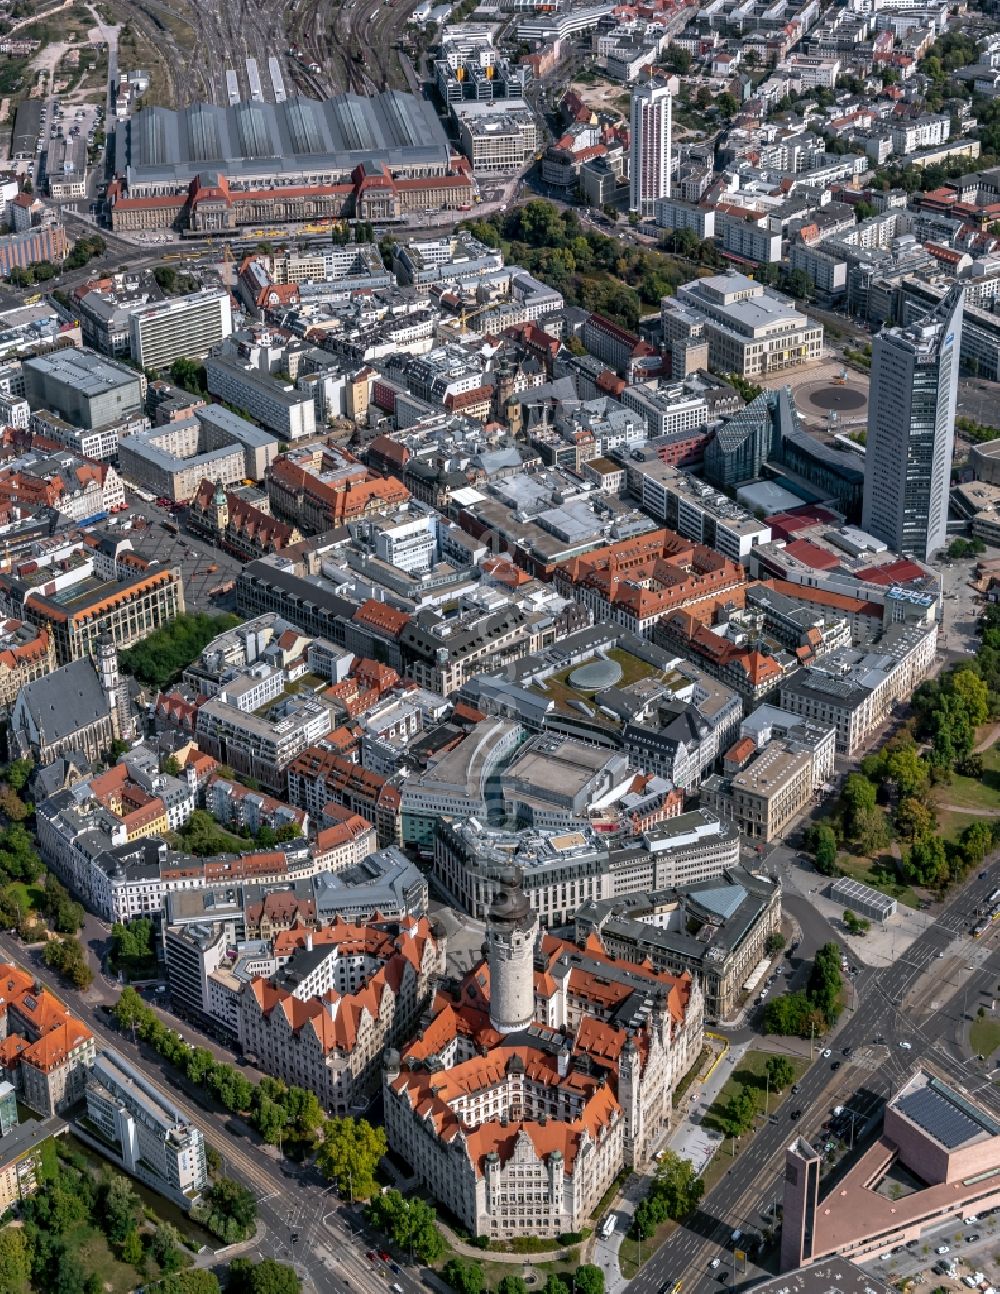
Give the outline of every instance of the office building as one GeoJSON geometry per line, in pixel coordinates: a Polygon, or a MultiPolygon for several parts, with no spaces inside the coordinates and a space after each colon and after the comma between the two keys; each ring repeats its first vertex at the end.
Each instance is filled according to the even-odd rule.
{"type": "Polygon", "coordinates": [[[850,755],[860,748],[888,716],[896,702],[908,700],[916,686],[926,677],[934,661],[938,631],[937,624],[891,624],[874,649],[843,648],[829,653],[814,664],[797,670],[780,683],[780,709],[835,729],[837,752],[850,755]]]}
{"type": "Polygon", "coordinates": [[[576,939],[583,944],[596,933],[610,955],[674,974],[690,973],[703,989],[705,1018],[716,1022],[732,1019],[747,996],[746,983],[770,962],[766,949],[768,936],[781,930],[782,892],[779,884],[744,870],[735,863],[719,875],[699,883],[680,883],[656,889],[648,888],[603,899],[588,899],[580,904],[573,919],[576,939]]]}
{"type": "Polygon", "coordinates": [[[111,425],[142,411],[145,393],[145,379],[142,374],[94,352],[67,347],[28,359],[23,363],[24,394],[33,410],[41,409],[54,411],[71,424],[90,429],[111,425]]]}
{"type": "Polygon", "coordinates": [[[920,321],[903,328],[882,329],[873,344],[862,524],[865,530],[888,543],[898,553],[929,560],[946,546],[950,481],[958,387],[964,299],[963,288],[958,285],[920,321]]]}
{"type": "Polygon", "coordinates": [[[244,365],[223,353],[207,357],[206,368],[209,393],[228,403],[246,411],[251,417],[286,442],[314,434],[316,430],[314,400],[310,393],[301,391],[249,365],[244,365]]]}
{"type": "Polygon", "coordinates": [[[676,77],[644,80],[632,90],[630,112],[630,210],[644,216],[653,216],[657,200],[671,197],[672,100],[679,87],[676,77]]]}
{"type": "Polygon", "coordinates": [[[4,1073],[25,1105],[47,1119],[68,1109],[83,1097],[86,1072],[95,1060],[95,1042],[91,1031],[45,988],[40,989],[33,975],[13,964],[2,964],[0,968],[0,1033],[4,1073]]]}
{"type": "Polygon", "coordinates": [[[187,1209],[209,1184],[205,1146],[201,1130],[187,1120],[165,1095],[118,1053],[109,1049],[100,1052],[87,1076],[86,1092],[87,1118],[100,1134],[103,1154],[112,1156],[130,1175],[187,1209]]]}
{"type": "Polygon", "coordinates": [[[766,287],[734,269],[678,286],[676,296],[663,298],[661,313],[664,344],[700,337],[708,340],[710,365],[717,372],[754,378],[821,358],[823,346],[823,326],[800,311],[790,298],[766,287]]]}
{"type": "Polygon", "coordinates": [[[634,892],[657,892],[704,882],[721,883],[728,870],[739,865],[739,832],[710,812],[700,808],[656,822],[638,837],[610,842],[593,826],[582,825],[571,832],[537,828],[510,830],[490,826],[476,817],[441,821],[434,842],[433,874],[454,903],[478,920],[484,920],[496,894],[497,879],[504,867],[515,863],[522,871],[522,887],[543,929],[568,925],[584,902],[607,902],[634,892]]]}
{"type": "Polygon", "coordinates": [[[191,294],[146,304],[132,311],[130,322],[130,346],[132,358],[144,368],[165,372],[177,358],[201,359],[233,332],[233,325],[230,293],[225,289],[209,288],[191,294]]]}
{"type": "Polygon", "coordinates": [[[180,568],[158,566],[133,553],[129,562],[122,564],[122,579],[102,579],[81,568],[84,577],[75,583],[61,581],[57,590],[51,578],[38,579],[38,572],[20,579],[11,574],[0,577],[0,606],[46,632],[52,639],[57,660],[61,666],[97,653],[99,640],[106,634],[119,650],[131,647],[185,611],[183,584],[180,568]]]}

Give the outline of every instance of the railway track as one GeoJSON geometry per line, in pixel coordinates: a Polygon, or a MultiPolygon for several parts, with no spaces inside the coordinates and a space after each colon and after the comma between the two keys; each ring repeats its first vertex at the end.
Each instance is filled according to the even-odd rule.
{"type": "Polygon", "coordinates": [[[389,88],[407,87],[394,47],[415,0],[393,0],[387,5],[380,0],[342,0],[331,6],[328,0],[219,0],[215,5],[201,5],[192,0],[122,0],[122,10],[145,37],[164,52],[164,72],[171,101],[179,107],[198,100],[224,105],[229,102],[224,72],[229,65],[241,69],[246,57],[254,57],[263,68],[270,56],[277,57],[288,86],[309,97],[324,98],[343,90],[367,95],[389,88]],[[194,57],[187,47],[187,33],[177,34],[182,24],[190,30],[194,57]],[[300,51],[300,58],[287,53],[291,45],[300,51]],[[309,63],[317,64],[319,71],[310,70],[309,63]]]}

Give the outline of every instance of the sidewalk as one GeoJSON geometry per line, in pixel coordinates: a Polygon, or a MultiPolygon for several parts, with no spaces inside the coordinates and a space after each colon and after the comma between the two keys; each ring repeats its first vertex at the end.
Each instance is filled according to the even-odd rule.
{"type": "Polygon", "coordinates": [[[483,1262],[497,1263],[529,1268],[536,1264],[545,1264],[561,1260],[569,1260],[571,1249],[559,1248],[528,1254],[520,1254],[490,1250],[485,1250],[462,1241],[452,1229],[438,1215],[436,1223],[451,1247],[461,1256],[483,1262]]]}
{"type": "Polygon", "coordinates": [[[715,1130],[706,1130],[701,1123],[702,1116],[717,1098],[736,1066],[748,1049],[749,1040],[732,1045],[704,1084],[694,1084],[689,1094],[686,1109],[677,1111],[679,1119],[667,1140],[667,1147],[681,1157],[689,1160],[698,1174],[702,1173],[720,1146],[722,1138],[715,1130]]]}

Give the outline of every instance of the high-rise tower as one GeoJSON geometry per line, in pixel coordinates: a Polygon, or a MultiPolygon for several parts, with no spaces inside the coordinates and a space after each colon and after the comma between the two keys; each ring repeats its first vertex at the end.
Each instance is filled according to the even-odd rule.
{"type": "Polygon", "coordinates": [[[862,527],[891,546],[897,553],[928,559],[945,546],[963,319],[964,288],[954,287],[930,313],[904,328],[884,328],[873,342],[862,527]]]}
{"type": "Polygon", "coordinates": [[[502,869],[497,879],[494,899],[488,913],[486,937],[486,947],[490,976],[490,1018],[494,1028],[503,1035],[527,1027],[534,1015],[534,950],[538,932],[538,920],[522,887],[522,871],[517,866],[502,869]]]}
{"type": "Polygon", "coordinates": [[[630,108],[630,210],[644,216],[653,215],[657,199],[671,196],[672,100],[680,87],[676,77],[644,79],[633,89],[630,108]]]}

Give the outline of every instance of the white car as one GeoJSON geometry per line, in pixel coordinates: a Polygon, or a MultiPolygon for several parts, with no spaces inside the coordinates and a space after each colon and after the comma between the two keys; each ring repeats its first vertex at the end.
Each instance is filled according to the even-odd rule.
{"type": "Polygon", "coordinates": [[[974,1289],[977,1287],[977,1283],[972,1275],[968,1275],[963,1278],[963,1283],[967,1285],[970,1289],[974,1289]]]}
{"type": "Polygon", "coordinates": [[[717,1257],[711,1261],[710,1266],[711,1270],[715,1270],[719,1268],[721,1260],[717,1257]]]}
{"type": "Polygon", "coordinates": [[[941,1245],[936,1248],[935,1252],[939,1255],[944,1255],[950,1253],[950,1247],[946,1245],[941,1245]]]}
{"type": "Polygon", "coordinates": [[[832,1054],[831,1049],[824,1049],[821,1054],[823,1058],[830,1058],[832,1054]]]}
{"type": "Polygon", "coordinates": [[[967,1226],[975,1224],[979,1222],[979,1215],[971,1215],[963,1218],[963,1224],[967,1226]]]}
{"type": "Polygon", "coordinates": [[[908,1041],[905,1040],[900,1042],[900,1048],[908,1051],[912,1049],[912,1044],[908,1041]]]}

